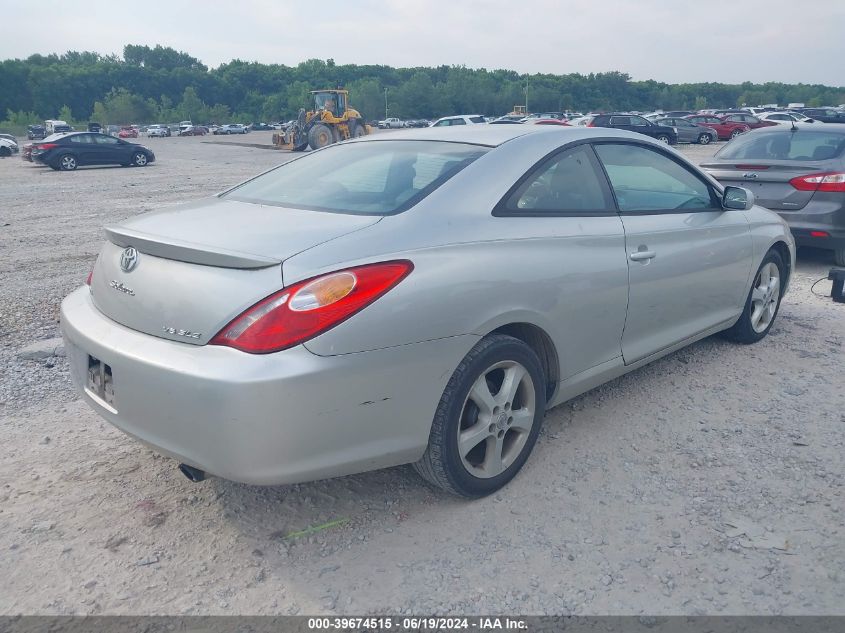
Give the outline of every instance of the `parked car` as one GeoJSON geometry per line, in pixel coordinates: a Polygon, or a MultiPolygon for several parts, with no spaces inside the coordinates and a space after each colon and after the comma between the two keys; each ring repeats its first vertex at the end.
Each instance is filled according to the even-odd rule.
{"type": "Polygon", "coordinates": [[[208,200],[137,216],[111,226],[87,284],[62,302],[61,321],[70,373],[83,399],[111,424],[182,462],[181,471],[197,482],[209,474],[255,484],[297,483],[412,462],[425,479],[453,493],[476,498],[501,488],[520,470],[534,446],[547,409],[717,331],[742,344],[763,340],[774,322],[794,264],[794,244],[787,225],[775,214],[755,205],[747,190],[721,186],[684,158],[649,137],[618,130],[535,126],[465,126],[456,130],[412,130],[330,146],[287,163],[208,200]]]}
{"type": "Polygon", "coordinates": [[[785,125],[791,125],[798,122],[805,123],[813,123],[815,120],[800,113],[792,112],[768,112],[759,115],[759,118],[764,121],[771,121],[778,124],[785,125]]]}
{"type": "Polygon", "coordinates": [[[726,121],[716,115],[705,115],[701,114],[684,117],[687,120],[695,124],[704,125],[716,131],[720,140],[729,140],[734,138],[740,134],[750,131],[751,128],[745,123],[738,123],[730,121],[726,121]]]}
{"type": "Polygon", "coordinates": [[[42,139],[47,135],[44,126],[40,125],[27,125],[27,136],[28,140],[38,140],[42,139]]]}
{"type": "Polygon", "coordinates": [[[64,121],[60,120],[46,120],[44,126],[46,135],[56,134],[57,133],[64,133],[68,132],[73,131],[73,128],[64,121]]]}
{"type": "Polygon", "coordinates": [[[667,144],[676,144],[678,140],[677,132],[673,127],[658,125],[640,116],[622,113],[608,113],[594,116],[586,127],[602,127],[626,130],[640,133],[649,136],[667,144]]]}
{"type": "Polygon", "coordinates": [[[656,119],[655,124],[674,128],[677,133],[677,140],[681,143],[695,143],[705,145],[718,140],[718,133],[715,129],[694,123],[686,119],[678,117],[656,119]]]}
{"type": "Polygon", "coordinates": [[[17,139],[14,135],[5,133],[0,133],[0,139],[5,139],[11,141],[16,144],[18,143],[17,139]]]}
{"type": "Polygon", "coordinates": [[[780,125],[758,130],[743,136],[724,147],[702,166],[723,184],[744,186],[753,192],[759,204],[777,212],[787,221],[798,244],[832,250],[837,264],[845,266],[845,128],[834,124],[796,124],[796,130],[780,125]]]}
{"type": "Polygon", "coordinates": [[[525,124],[534,125],[548,125],[569,126],[569,124],[566,120],[553,118],[549,119],[544,119],[535,118],[524,121],[525,124]]]}
{"type": "Polygon", "coordinates": [[[208,134],[209,130],[206,126],[190,126],[184,129],[180,129],[179,136],[203,136],[208,134]]]}
{"type": "Polygon", "coordinates": [[[540,119],[544,120],[555,119],[561,120],[567,118],[563,112],[543,112],[539,113],[532,113],[527,115],[522,121],[527,122],[533,119],[540,119]]]}
{"type": "Polygon", "coordinates": [[[800,110],[804,115],[824,123],[845,123],[845,112],[831,108],[804,108],[800,110]]]}
{"type": "Polygon", "coordinates": [[[171,132],[169,127],[159,124],[155,124],[147,127],[147,137],[167,137],[171,136],[171,132]]]}
{"type": "Polygon", "coordinates": [[[118,133],[118,138],[124,139],[127,138],[138,138],[138,131],[136,128],[129,126],[123,126],[118,133]]]}
{"type": "Polygon", "coordinates": [[[582,116],[576,117],[568,120],[569,126],[588,126],[592,120],[593,116],[582,116]]]}
{"type": "Polygon", "coordinates": [[[226,124],[218,127],[213,133],[216,135],[245,134],[248,133],[247,132],[244,126],[240,124],[226,124]]]}
{"type": "Polygon", "coordinates": [[[486,123],[486,119],[480,115],[457,115],[455,116],[442,117],[431,123],[429,127],[442,127],[463,125],[472,124],[481,124],[486,123]]]}
{"type": "Polygon", "coordinates": [[[19,148],[16,142],[7,138],[0,137],[0,157],[9,157],[19,152],[19,148]]]}
{"type": "Polygon", "coordinates": [[[156,160],[154,153],[146,147],[104,134],[84,132],[74,132],[67,134],[50,135],[39,143],[34,144],[32,153],[33,159],[49,166],[55,170],[70,171],[75,170],[80,166],[114,164],[143,167],[156,160]]]}
{"type": "Polygon", "coordinates": [[[98,133],[102,132],[102,126],[100,123],[94,122],[89,122],[87,126],[87,130],[90,132],[98,133]]]}
{"type": "Polygon", "coordinates": [[[262,123],[252,123],[250,127],[253,130],[258,131],[262,131],[273,130],[274,127],[266,123],[260,122],[262,123]]]}
{"type": "Polygon", "coordinates": [[[724,122],[741,123],[746,125],[752,130],[764,127],[774,126],[778,124],[773,121],[764,121],[753,115],[746,113],[739,114],[735,113],[733,114],[726,114],[721,117],[724,122]]]}

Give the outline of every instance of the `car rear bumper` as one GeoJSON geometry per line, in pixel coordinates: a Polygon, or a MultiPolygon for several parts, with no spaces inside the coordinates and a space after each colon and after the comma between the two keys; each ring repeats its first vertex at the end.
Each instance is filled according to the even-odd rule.
{"type": "Polygon", "coordinates": [[[94,307],[87,287],[82,287],[63,300],[61,312],[62,329],[73,381],[96,412],[119,429],[166,454],[222,478],[254,484],[293,483],[343,475],[416,461],[424,452],[436,407],[452,371],[478,338],[469,335],[354,354],[327,357],[317,356],[301,346],[273,354],[253,355],[218,346],[198,346],[161,339],[126,328],[107,318],[94,307]],[[112,407],[86,386],[90,355],[111,367],[114,389],[112,407]]]}
{"type": "Polygon", "coordinates": [[[787,222],[798,246],[809,246],[826,249],[838,249],[845,248],[845,200],[841,200],[843,194],[820,194],[816,193],[811,201],[799,211],[778,211],[779,215],[787,222]]]}

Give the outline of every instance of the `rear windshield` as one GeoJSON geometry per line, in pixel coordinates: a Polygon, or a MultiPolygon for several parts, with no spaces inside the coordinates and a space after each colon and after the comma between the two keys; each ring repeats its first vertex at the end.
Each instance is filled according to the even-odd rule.
{"type": "Polygon", "coordinates": [[[339,213],[366,215],[387,215],[397,213],[410,208],[462,169],[486,152],[490,148],[470,144],[430,141],[370,141],[337,145],[290,162],[243,184],[226,194],[224,198],[253,203],[339,213]]]}
{"type": "Polygon", "coordinates": [[[773,160],[816,161],[832,159],[841,156],[845,147],[845,134],[827,131],[802,129],[793,131],[788,128],[775,133],[759,134],[751,133],[737,137],[715,155],[719,158],[733,160],[773,160]]]}

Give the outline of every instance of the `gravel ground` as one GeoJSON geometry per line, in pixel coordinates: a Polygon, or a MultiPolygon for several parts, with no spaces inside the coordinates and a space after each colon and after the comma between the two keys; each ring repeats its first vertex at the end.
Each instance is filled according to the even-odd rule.
{"type": "MultiPolygon", "coordinates": [[[[148,139],[159,160],[146,169],[94,168],[62,174],[15,159],[0,160],[0,416],[4,441],[0,445],[0,614],[304,614],[329,613],[724,614],[845,614],[845,525],[842,512],[845,307],[810,293],[811,282],[825,276],[832,260],[824,252],[802,251],[791,288],[770,336],[758,345],[740,348],[717,338],[707,339],[560,406],[549,413],[535,451],[521,474],[501,493],[471,503],[454,499],[424,485],[407,467],[303,485],[261,488],[212,479],[193,485],[177,472],[175,463],[139,445],[104,422],[77,398],[70,384],[65,359],[49,351],[32,360],[17,357],[27,344],[58,336],[59,301],[85,279],[102,239],[101,226],[145,211],[207,195],[285,160],[288,154],[240,145],[268,143],[270,133],[253,133],[245,137],[148,139]]],[[[712,155],[713,146],[683,148],[696,161],[712,155]]]]}

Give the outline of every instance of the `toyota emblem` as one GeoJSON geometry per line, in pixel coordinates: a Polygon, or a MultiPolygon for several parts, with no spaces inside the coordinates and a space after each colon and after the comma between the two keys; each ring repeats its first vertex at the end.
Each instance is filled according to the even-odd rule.
{"type": "Polygon", "coordinates": [[[123,251],[120,257],[120,267],[122,271],[127,273],[132,271],[137,266],[138,260],[138,251],[133,247],[126,247],[123,251]]]}

